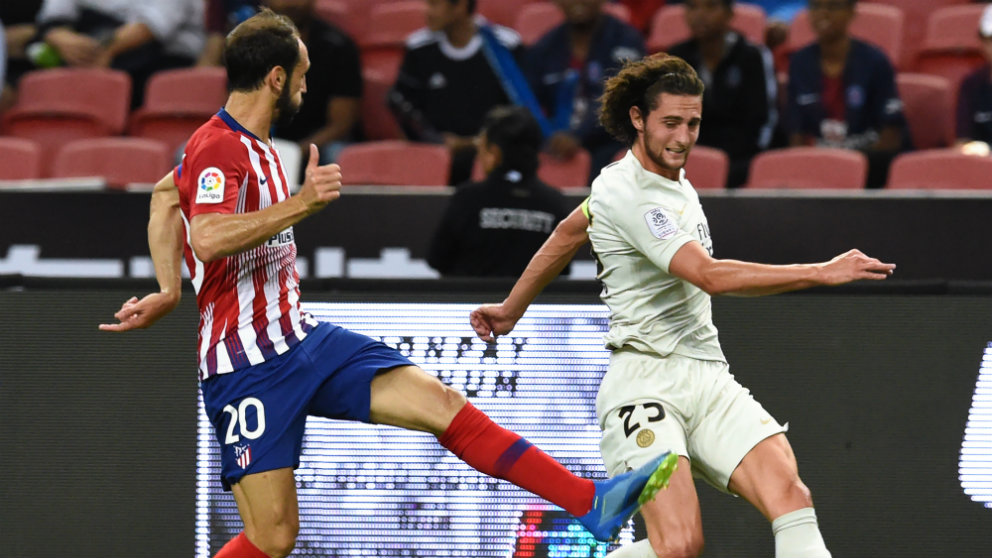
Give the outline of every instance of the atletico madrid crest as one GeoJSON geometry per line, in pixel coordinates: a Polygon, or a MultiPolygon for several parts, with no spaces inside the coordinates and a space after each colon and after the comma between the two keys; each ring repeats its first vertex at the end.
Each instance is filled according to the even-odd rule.
{"type": "Polygon", "coordinates": [[[243,469],[247,469],[251,461],[251,450],[249,445],[235,445],[233,448],[235,452],[237,464],[243,469]]]}

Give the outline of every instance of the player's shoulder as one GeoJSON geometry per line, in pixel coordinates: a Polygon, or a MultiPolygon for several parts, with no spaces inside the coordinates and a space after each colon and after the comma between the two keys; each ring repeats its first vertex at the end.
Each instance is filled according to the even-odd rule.
{"type": "Polygon", "coordinates": [[[426,27],[417,30],[407,36],[405,45],[408,50],[414,51],[423,49],[438,45],[443,37],[443,33],[439,31],[434,31],[426,27]]]}

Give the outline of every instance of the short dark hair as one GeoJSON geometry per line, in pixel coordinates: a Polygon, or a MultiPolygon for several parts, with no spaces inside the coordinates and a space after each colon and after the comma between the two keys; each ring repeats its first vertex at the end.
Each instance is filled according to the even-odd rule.
{"type": "Polygon", "coordinates": [[[282,67],[290,75],[299,60],[299,31],[288,17],[274,13],[269,8],[264,8],[255,15],[241,23],[230,32],[225,43],[224,57],[228,80],[228,91],[252,91],[261,86],[266,76],[274,67],[282,67]]]}
{"type": "MultiPolygon", "coordinates": [[[[467,12],[470,14],[474,14],[476,10],[476,0],[466,0],[467,6],[467,12]]],[[[457,4],[459,0],[448,0],[452,5],[457,4]]]]}
{"type": "Polygon", "coordinates": [[[497,106],[489,111],[485,116],[480,133],[487,143],[500,147],[502,158],[498,169],[503,172],[514,170],[526,177],[535,175],[538,165],[538,155],[543,139],[542,132],[538,123],[528,109],[518,106],[497,106]]]}
{"type": "Polygon", "coordinates": [[[616,75],[608,79],[601,98],[600,121],[606,131],[627,146],[633,145],[637,137],[637,131],[630,120],[629,110],[636,105],[645,117],[657,107],[659,95],[663,93],[681,95],[702,96],[704,89],[704,84],[692,67],[681,58],[663,53],[659,53],[634,61],[628,61],[616,75]]]}

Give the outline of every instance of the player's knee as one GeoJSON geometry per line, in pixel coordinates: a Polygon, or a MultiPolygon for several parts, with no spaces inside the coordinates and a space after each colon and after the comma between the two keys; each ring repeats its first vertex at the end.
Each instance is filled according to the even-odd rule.
{"type": "Polygon", "coordinates": [[[683,529],[667,530],[662,540],[650,540],[652,548],[659,558],[694,558],[700,556],[704,547],[704,538],[701,531],[687,526],[683,529]]]}
{"type": "Polygon", "coordinates": [[[464,406],[467,402],[467,398],[459,391],[444,384],[441,384],[441,397],[442,403],[447,415],[453,418],[464,406]]]}
{"type": "Polygon", "coordinates": [[[803,507],[813,507],[811,492],[797,475],[788,481],[784,490],[787,500],[803,507]]]}

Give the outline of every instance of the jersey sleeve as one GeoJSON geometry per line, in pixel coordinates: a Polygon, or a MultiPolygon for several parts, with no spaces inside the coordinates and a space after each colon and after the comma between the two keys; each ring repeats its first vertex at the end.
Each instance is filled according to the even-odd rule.
{"type": "Polygon", "coordinates": [[[642,254],[661,270],[668,274],[671,260],[679,249],[687,243],[696,240],[694,236],[681,228],[681,208],[672,208],[669,200],[647,197],[625,207],[608,203],[606,208],[617,231],[632,247],[642,254]]]}
{"type": "Polygon", "coordinates": [[[211,213],[221,213],[230,214],[236,211],[240,187],[248,170],[242,162],[246,157],[243,147],[220,141],[212,141],[187,152],[182,164],[177,174],[183,187],[179,190],[188,197],[190,220],[198,214],[211,213]]]}

